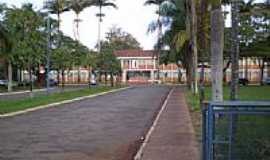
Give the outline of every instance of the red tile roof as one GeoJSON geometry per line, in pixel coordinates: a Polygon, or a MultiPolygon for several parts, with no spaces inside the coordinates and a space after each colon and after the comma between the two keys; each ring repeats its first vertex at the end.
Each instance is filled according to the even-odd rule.
{"type": "Polygon", "coordinates": [[[120,57],[149,57],[153,58],[151,57],[156,57],[155,51],[151,50],[119,50],[121,51],[116,51],[114,54],[115,56],[120,57]]]}

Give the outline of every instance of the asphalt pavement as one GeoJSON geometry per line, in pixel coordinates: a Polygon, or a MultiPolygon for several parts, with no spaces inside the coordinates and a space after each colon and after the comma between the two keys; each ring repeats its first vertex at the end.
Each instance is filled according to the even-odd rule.
{"type": "Polygon", "coordinates": [[[131,159],[134,154],[143,135],[145,135],[169,92],[172,87],[166,86],[141,86],[105,95],[51,108],[44,109],[29,113],[12,117],[0,119],[0,160],[126,160],[131,159]]]}

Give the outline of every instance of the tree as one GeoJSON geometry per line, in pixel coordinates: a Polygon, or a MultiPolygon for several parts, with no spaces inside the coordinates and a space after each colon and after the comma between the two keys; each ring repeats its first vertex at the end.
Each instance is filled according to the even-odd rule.
{"type": "Polygon", "coordinates": [[[191,79],[191,89],[193,94],[197,94],[198,92],[198,73],[197,75],[198,62],[197,43],[197,20],[196,5],[196,1],[194,0],[187,0],[186,5],[187,3],[187,14],[189,18],[185,19],[191,22],[187,22],[187,27],[190,27],[189,31],[190,33],[190,44],[189,44],[191,48],[192,65],[192,69],[191,74],[192,72],[191,79]]]}
{"type": "Polygon", "coordinates": [[[106,32],[106,40],[101,42],[101,46],[108,50],[109,49],[113,51],[119,50],[136,49],[141,49],[140,44],[131,34],[126,32],[122,30],[123,29],[116,26],[114,26],[110,28],[108,32],[106,32]]]}
{"type": "Polygon", "coordinates": [[[116,9],[117,9],[117,5],[111,1],[115,1],[113,0],[95,0],[94,5],[98,7],[99,8],[99,12],[96,16],[99,18],[98,31],[98,53],[100,53],[101,49],[101,24],[103,20],[103,18],[105,15],[106,14],[102,13],[102,8],[105,7],[112,7],[116,9]]]}
{"type": "MultiPolygon", "coordinates": [[[[62,89],[64,88],[65,84],[65,73],[69,71],[72,67],[74,62],[74,58],[73,55],[75,51],[74,48],[75,44],[76,45],[73,39],[69,37],[62,35],[60,36],[63,37],[63,44],[59,47],[52,50],[52,68],[58,71],[58,82],[60,82],[60,74],[62,78],[61,80],[62,84],[62,89]]],[[[62,34],[61,31],[60,33],[62,34]]],[[[58,37],[57,34],[56,36],[58,37]]]]}
{"type": "Polygon", "coordinates": [[[76,30],[75,30],[75,26],[74,28],[74,38],[77,40],[79,40],[79,24],[81,21],[80,17],[79,19],[79,14],[86,8],[94,4],[94,0],[87,1],[83,0],[73,0],[69,3],[71,3],[70,8],[75,12],[76,16],[76,18],[74,20],[74,26],[77,25],[76,26],[76,30]]]}
{"type": "Polygon", "coordinates": [[[105,40],[101,42],[101,53],[105,55],[99,55],[97,58],[97,70],[98,70],[100,74],[99,73],[100,78],[102,73],[105,74],[105,82],[107,82],[107,75],[110,74],[111,80],[111,85],[112,83],[112,76],[117,74],[120,73],[121,68],[120,63],[113,54],[115,51],[120,50],[136,49],[140,49],[140,45],[138,41],[130,34],[115,26],[114,26],[105,34],[107,35],[105,40]]]}
{"type": "Polygon", "coordinates": [[[8,92],[11,92],[12,90],[12,62],[11,64],[12,59],[12,55],[11,51],[12,47],[11,49],[12,46],[8,31],[3,25],[0,25],[0,49],[1,47],[0,53],[1,57],[3,57],[6,61],[7,59],[8,65],[8,92]]]}
{"type": "Polygon", "coordinates": [[[95,70],[97,66],[97,62],[98,62],[97,60],[98,56],[96,52],[92,51],[88,51],[90,52],[85,55],[84,56],[82,61],[83,67],[84,65],[87,69],[88,67],[88,80],[89,82],[88,81],[89,85],[91,83],[91,79],[93,71],[95,70]]]}
{"type": "Polygon", "coordinates": [[[83,64],[84,59],[87,54],[89,53],[89,49],[85,46],[83,45],[79,42],[78,41],[74,41],[73,51],[74,49],[73,56],[73,61],[75,62],[72,64],[78,68],[78,79],[77,79],[78,81],[76,82],[80,83],[81,81],[81,77],[80,68],[83,64]]]}
{"type": "Polygon", "coordinates": [[[221,6],[221,0],[213,0],[211,3],[211,8],[212,6],[211,13],[211,69],[212,89],[212,100],[215,101],[223,101],[223,73],[223,57],[224,37],[224,20],[222,11],[221,6]]]}
{"type": "MultiPolygon", "coordinates": [[[[70,10],[69,2],[66,0],[49,0],[45,2],[44,8],[48,10],[51,14],[56,14],[57,16],[58,25],[57,23],[58,33],[59,36],[62,34],[60,34],[61,20],[61,14],[65,12],[70,10]]],[[[57,43],[58,47],[61,43],[61,38],[62,37],[58,37],[58,45],[57,43]]]]}
{"type": "Polygon", "coordinates": [[[154,5],[158,6],[158,10],[155,12],[158,14],[157,25],[158,30],[157,47],[157,67],[158,71],[157,72],[157,76],[158,80],[160,79],[159,70],[160,57],[162,46],[162,41],[161,43],[163,33],[162,32],[162,23],[161,19],[162,13],[162,9],[163,5],[167,5],[167,3],[172,3],[175,1],[169,0],[148,0],[143,4],[146,5],[154,5]]]}
{"type": "MultiPolygon", "coordinates": [[[[10,84],[12,81],[12,66],[11,61],[13,61],[13,65],[21,66],[23,68],[27,68],[29,75],[31,84],[30,87],[31,92],[33,87],[32,72],[35,66],[41,63],[40,62],[42,58],[42,54],[45,42],[42,33],[43,24],[44,24],[43,18],[40,13],[33,10],[32,4],[23,4],[21,8],[14,7],[14,6],[10,8],[6,7],[3,16],[3,21],[2,23],[5,28],[8,28],[8,37],[12,37],[10,41],[12,45],[8,59],[9,63],[9,78],[10,84]]],[[[32,98],[32,91],[30,95],[32,98]]],[[[10,90],[10,86],[8,90],[10,90]]]]}
{"type": "Polygon", "coordinates": [[[121,71],[121,67],[120,62],[116,57],[110,50],[106,50],[102,49],[102,54],[99,54],[97,60],[97,67],[100,72],[104,72],[106,77],[105,76],[105,81],[107,81],[107,76],[109,73],[110,77],[111,87],[115,86],[114,85],[114,76],[119,74],[121,71]]]}

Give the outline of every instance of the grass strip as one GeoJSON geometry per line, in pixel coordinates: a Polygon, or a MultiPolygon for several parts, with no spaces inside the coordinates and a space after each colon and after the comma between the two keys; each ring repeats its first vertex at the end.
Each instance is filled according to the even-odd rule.
{"type": "Polygon", "coordinates": [[[68,100],[84,96],[87,96],[104,92],[109,91],[115,89],[122,88],[120,87],[95,87],[88,89],[90,88],[74,91],[72,91],[60,93],[56,93],[49,95],[45,95],[39,96],[32,98],[28,98],[20,100],[14,100],[0,101],[0,114],[10,113],[36,107],[43,105],[52,104],[50,103],[60,102],[66,100],[68,100]]]}
{"type": "MultiPolygon", "coordinates": [[[[239,100],[252,101],[270,100],[270,86],[241,86],[239,90],[239,100]]],[[[194,110],[200,110],[199,101],[199,97],[198,95],[194,95],[190,92],[192,91],[187,91],[186,94],[186,98],[189,105],[194,110]]],[[[229,100],[230,90],[231,89],[227,86],[224,86],[224,100],[229,100]]],[[[209,87],[205,87],[205,94],[206,100],[210,100],[211,98],[211,87],[207,86],[209,87]]]]}

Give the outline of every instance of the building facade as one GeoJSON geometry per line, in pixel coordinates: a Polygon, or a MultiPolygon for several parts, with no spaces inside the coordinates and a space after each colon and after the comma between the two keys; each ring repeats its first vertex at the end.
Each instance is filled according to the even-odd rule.
{"type": "Polygon", "coordinates": [[[118,60],[120,61],[121,65],[122,73],[121,78],[123,83],[151,83],[155,81],[156,80],[157,70],[158,70],[157,65],[157,57],[155,52],[153,51],[133,50],[120,50],[122,51],[117,51],[114,53],[118,60]]]}
{"type": "MultiPolygon", "coordinates": [[[[177,65],[172,63],[168,64],[161,64],[158,69],[157,59],[156,55],[154,51],[132,50],[124,50],[115,52],[115,56],[121,61],[122,74],[121,78],[123,83],[148,83],[157,82],[157,72],[159,68],[160,73],[160,77],[159,81],[166,83],[186,82],[186,71],[181,65],[177,65]]],[[[265,67],[263,70],[263,76],[262,71],[260,67],[261,63],[259,58],[253,57],[255,58],[243,58],[239,59],[239,78],[244,78],[248,79],[250,83],[259,83],[261,79],[261,75],[263,78],[270,77],[270,64],[265,61],[265,67]]],[[[204,69],[204,81],[210,84],[211,80],[211,69],[208,63],[204,69]]],[[[231,68],[229,67],[224,74],[224,80],[228,83],[231,79],[231,68]]],[[[197,74],[200,75],[201,69],[200,64],[197,70],[197,74]]]]}

